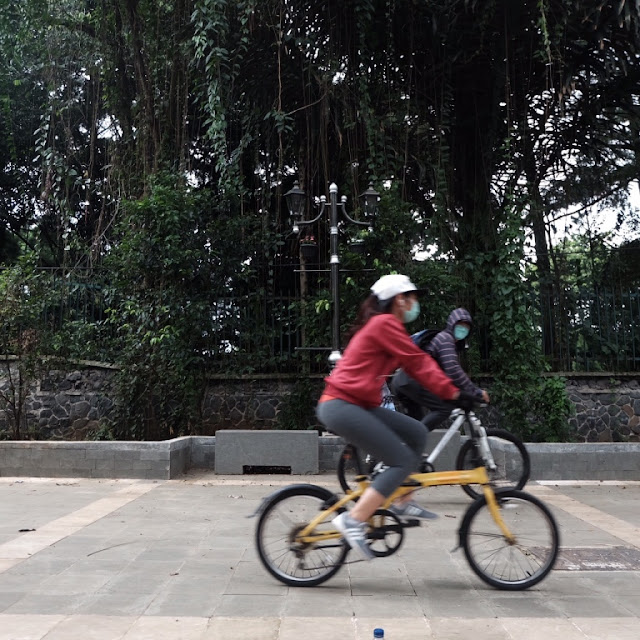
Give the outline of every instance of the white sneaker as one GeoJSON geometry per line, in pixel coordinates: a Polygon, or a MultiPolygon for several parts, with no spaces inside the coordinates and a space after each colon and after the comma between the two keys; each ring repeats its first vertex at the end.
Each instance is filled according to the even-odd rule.
{"type": "Polygon", "coordinates": [[[413,518],[431,520],[437,519],[439,516],[435,513],[429,511],[423,508],[414,502],[407,502],[403,504],[394,504],[388,509],[393,513],[402,519],[413,518]]]}
{"type": "Polygon", "coordinates": [[[352,550],[358,558],[367,561],[373,559],[375,556],[367,543],[366,536],[367,524],[359,521],[353,518],[345,511],[332,520],[332,524],[340,531],[352,550]]]}

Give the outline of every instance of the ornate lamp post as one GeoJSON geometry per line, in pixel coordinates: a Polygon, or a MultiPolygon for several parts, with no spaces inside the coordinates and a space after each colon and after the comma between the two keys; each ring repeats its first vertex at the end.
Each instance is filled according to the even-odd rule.
{"type": "MultiPolygon", "coordinates": [[[[365,226],[372,230],[373,219],[377,213],[380,196],[370,184],[366,191],[359,196],[364,214],[365,221],[354,220],[346,211],[347,196],[342,195],[338,204],[338,186],[332,182],[329,187],[330,245],[330,282],[332,297],[333,316],[332,321],[332,342],[329,362],[332,368],[341,357],[340,343],[339,288],[339,269],[340,263],[338,237],[338,226],[339,212],[347,222],[360,226],[365,226]]],[[[286,193],[285,197],[290,214],[293,219],[293,233],[300,233],[300,227],[310,225],[316,222],[325,214],[327,198],[323,195],[316,199],[316,204],[320,205],[319,213],[312,219],[308,220],[304,219],[306,207],[306,195],[296,182],[293,188],[286,193]]]]}

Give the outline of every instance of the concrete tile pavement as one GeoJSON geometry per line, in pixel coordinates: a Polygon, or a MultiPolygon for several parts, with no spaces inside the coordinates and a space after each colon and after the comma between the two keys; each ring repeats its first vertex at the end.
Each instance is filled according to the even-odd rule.
{"type": "Polygon", "coordinates": [[[424,490],[419,501],[441,514],[441,519],[417,529],[408,530],[401,550],[389,558],[347,565],[324,585],[314,588],[290,588],[274,580],[261,566],[253,544],[255,520],[247,519],[267,493],[292,482],[311,482],[339,490],[332,474],[312,477],[190,475],[180,480],[162,481],[62,479],[0,479],[0,640],[147,640],[287,640],[339,638],[343,640],[371,640],[374,627],[384,627],[387,640],[482,638],[534,639],[639,638],[640,627],[640,483],[533,483],[526,488],[550,504],[561,529],[563,552],[572,562],[561,562],[546,580],[527,592],[498,592],[476,578],[455,546],[457,528],[470,499],[456,486],[424,490]]]}

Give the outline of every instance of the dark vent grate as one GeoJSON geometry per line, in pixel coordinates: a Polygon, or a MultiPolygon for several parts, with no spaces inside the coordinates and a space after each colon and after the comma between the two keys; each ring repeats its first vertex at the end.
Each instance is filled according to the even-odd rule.
{"type": "Polygon", "coordinates": [[[251,475],[254,474],[291,474],[291,467],[289,466],[251,465],[243,465],[243,474],[251,475]]]}

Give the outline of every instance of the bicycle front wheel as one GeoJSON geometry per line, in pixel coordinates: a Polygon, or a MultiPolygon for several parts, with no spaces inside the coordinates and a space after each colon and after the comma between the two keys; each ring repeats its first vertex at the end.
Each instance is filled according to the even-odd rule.
{"type": "MultiPolygon", "coordinates": [[[[487,469],[491,482],[495,488],[523,489],[530,476],[530,457],[524,444],[515,436],[506,430],[498,429],[486,429],[488,444],[496,466],[494,470],[487,469]]],[[[474,448],[476,446],[472,440],[467,440],[462,446],[457,457],[456,468],[459,470],[476,468],[477,464],[474,448]]],[[[472,485],[462,485],[463,490],[472,498],[477,499],[483,495],[482,486],[474,484],[472,485]]]]}
{"type": "Polygon", "coordinates": [[[480,498],[469,507],[460,528],[460,542],[471,568],[483,581],[496,588],[507,590],[524,590],[540,582],[551,570],[556,560],[559,548],[559,533],[555,519],[546,505],[538,499],[522,491],[508,489],[495,492],[501,517],[515,539],[511,542],[506,539],[491,514],[485,498],[480,498]]]}
{"type": "MultiPolygon", "coordinates": [[[[349,549],[343,538],[331,539],[309,544],[300,543],[296,539],[297,534],[316,516],[327,507],[327,502],[335,495],[328,490],[314,485],[293,486],[278,493],[263,509],[256,528],[256,544],[260,560],[268,571],[277,579],[290,586],[314,586],[322,583],[331,577],[340,569],[349,549]]],[[[315,534],[335,529],[328,520],[320,524],[315,530],[315,534]]]]}
{"type": "Polygon", "coordinates": [[[362,475],[368,472],[367,465],[361,458],[360,452],[354,444],[347,444],[342,451],[338,461],[337,472],[338,479],[342,490],[346,493],[350,493],[357,488],[357,483],[355,479],[358,475],[362,475]]]}

